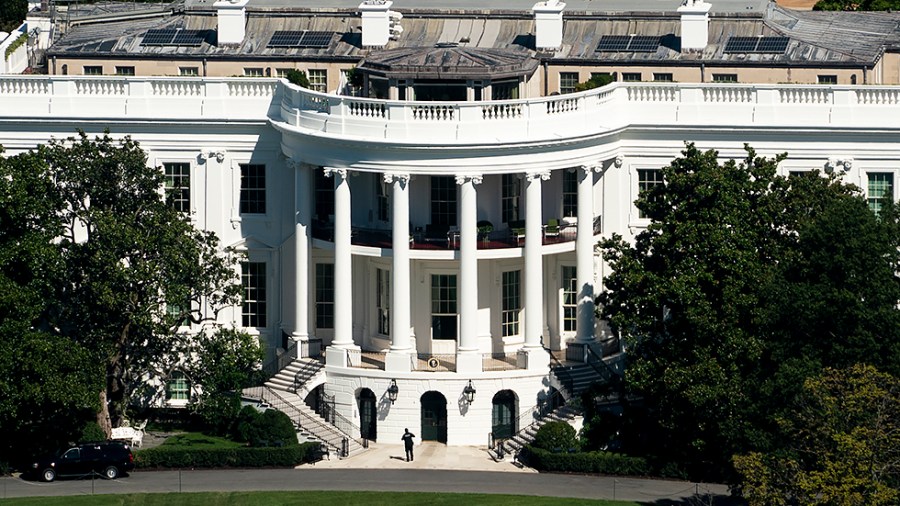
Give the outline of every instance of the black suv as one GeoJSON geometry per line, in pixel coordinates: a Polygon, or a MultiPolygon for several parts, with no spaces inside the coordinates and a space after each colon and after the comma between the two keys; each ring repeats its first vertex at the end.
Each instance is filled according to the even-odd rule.
{"type": "Polygon", "coordinates": [[[134,457],[128,445],[117,441],[108,441],[95,443],[84,443],[69,448],[57,456],[41,458],[32,464],[32,474],[47,482],[53,481],[57,477],[73,476],[82,477],[97,473],[107,479],[115,479],[122,473],[132,470],[134,466],[134,457]]]}

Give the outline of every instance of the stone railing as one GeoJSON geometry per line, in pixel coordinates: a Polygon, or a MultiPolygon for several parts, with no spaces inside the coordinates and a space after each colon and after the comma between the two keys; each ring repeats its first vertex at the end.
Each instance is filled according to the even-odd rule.
{"type": "Polygon", "coordinates": [[[475,144],[509,142],[553,141],[575,136],[600,135],[612,130],[637,125],[684,125],[716,128],[745,126],[778,128],[813,125],[838,128],[900,125],[900,88],[875,86],[774,85],[663,83],[615,83],[603,88],[572,94],[521,100],[470,102],[411,102],[367,99],[324,94],[286,84],[280,120],[291,126],[328,135],[345,135],[380,142],[415,142],[429,144],[475,144]]]}
{"type": "Polygon", "coordinates": [[[101,76],[17,76],[0,76],[0,117],[16,117],[65,119],[96,118],[125,121],[144,119],[181,119],[190,121],[221,120],[246,120],[267,121],[270,116],[278,115],[281,89],[278,79],[231,78],[225,79],[101,76]]]}

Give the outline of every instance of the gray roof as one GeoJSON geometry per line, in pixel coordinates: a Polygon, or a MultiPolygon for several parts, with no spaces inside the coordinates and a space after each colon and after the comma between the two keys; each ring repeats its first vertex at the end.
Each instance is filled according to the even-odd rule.
{"type": "MultiPolygon", "coordinates": [[[[534,53],[534,21],[529,11],[491,11],[490,15],[468,12],[449,12],[438,10],[403,11],[403,32],[396,41],[390,41],[384,49],[435,47],[439,43],[458,43],[462,47],[514,50],[536,54],[540,59],[563,63],[668,65],[691,64],[753,66],[757,65],[814,66],[826,63],[830,66],[855,66],[875,64],[885,47],[900,46],[900,13],[867,13],[791,11],[770,4],[766,11],[712,15],[709,27],[709,44],[703,51],[680,52],[680,17],[676,12],[654,13],[641,12],[592,14],[565,11],[563,45],[558,51],[534,53]],[[789,36],[788,48],[783,54],[727,53],[723,50],[730,36],[789,36]],[[653,52],[597,52],[596,48],[602,35],[632,35],[661,36],[659,48],[653,52]]],[[[216,46],[215,41],[216,16],[213,10],[188,10],[159,17],[75,26],[50,49],[49,55],[97,57],[124,56],[131,58],[208,58],[310,61],[320,60],[358,62],[373,52],[361,46],[360,19],[354,10],[313,11],[296,8],[248,9],[247,34],[243,42],[235,47],[216,46]],[[201,46],[145,46],[140,43],[146,30],[155,28],[208,29],[212,34],[201,46]],[[274,32],[282,30],[335,31],[330,43],[320,48],[292,48],[266,47],[274,32]]]]}
{"type": "Polygon", "coordinates": [[[403,48],[373,52],[358,67],[373,74],[399,79],[499,79],[511,77],[531,76],[540,63],[524,50],[519,51],[504,49],[457,47],[436,47],[432,48],[403,48]]]}

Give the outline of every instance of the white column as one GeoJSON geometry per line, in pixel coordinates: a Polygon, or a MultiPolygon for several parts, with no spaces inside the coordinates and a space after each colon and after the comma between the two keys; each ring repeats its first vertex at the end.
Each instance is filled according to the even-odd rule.
{"type": "Polygon", "coordinates": [[[392,184],[392,245],[393,253],[392,262],[390,319],[391,331],[391,347],[386,357],[386,370],[404,372],[411,370],[409,353],[413,352],[410,341],[410,303],[409,212],[409,196],[408,187],[410,178],[408,174],[384,173],[384,181],[392,184]]]}
{"type": "Polygon", "coordinates": [[[594,282],[593,261],[595,245],[593,227],[594,218],[593,207],[593,190],[594,172],[601,170],[601,166],[583,166],[578,169],[577,215],[576,258],[576,280],[578,289],[576,315],[576,341],[583,343],[593,342],[594,338],[594,282]]]}
{"type": "Polygon", "coordinates": [[[544,304],[543,297],[543,277],[542,244],[543,240],[542,227],[542,180],[549,180],[550,174],[549,170],[544,172],[530,173],[526,175],[526,225],[524,253],[525,261],[525,297],[524,348],[541,348],[542,344],[544,304]]]}
{"type": "Polygon", "coordinates": [[[463,175],[455,177],[460,189],[460,248],[459,252],[460,264],[458,303],[460,317],[457,373],[467,373],[482,372],[482,363],[477,338],[478,299],[477,244],[477,193],[475,185],[482,183],[482,175],[463,175]]]}
{"type": "Polygon", "coordinates": [[[325,176],[334,178],[335,193],[334,198],[335,204],[334,243],[335,247],[334,278],[334,337],[332,341],[332,347],[347,348],[353,347],[352,306],[353,301],[351,239],[351,195],[349,186],[347,169],[325,168],[325,176]]]}
{"type": "Polygon", "coordinates": [[[295,294],[293,311],[294,315],[294,325],[290,336],[297,341],[307,341],[309,337],[309,276],[310,254],[309,250],[310,236],[311,204],[310,194],[311,184],[310,169],[293,160],[288,160],[288,166],[294,169],[295,181],[294,204],[295,211],[294,244],[294,278],[293,282],[295,294]]]}

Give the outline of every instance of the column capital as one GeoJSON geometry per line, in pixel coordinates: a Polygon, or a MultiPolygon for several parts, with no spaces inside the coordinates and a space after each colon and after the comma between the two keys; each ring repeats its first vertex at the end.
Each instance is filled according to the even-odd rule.
{"type": "Polygon", "coordinates": [[[551,173],[548,169],[544,171],[529,172],[525,174],[527,180],[539,179],[543,181],[546,181],[550,179],[551,173]]]}
{"type": "Polygon", "coordinates": [[[287,157],[285,161],[286,164],[289,169],[295,170],[301,167],[302,163],[290,157],[287,157]]]}
{"type": "Polygon", "coordinates": [[[824,166],[825,173],[833,173],[836,171],[841,171],[845,172],[851,170],[853,163],[853,159],[849,158],[845,158],[836,156],[831,156],[827,161],[824,166]]]}
{"type": "Polygon", "coordinates": [[[461,175],[456,175],[456,185],[462,185],[471,181],[473,185],[481,184],[483,181],[483,175],[479,174],[465,174],[461,175]]]}
{"type": "Polygon", "coordinates": [[[588,164],[582,165],[578,168],[583,171],[587,174],[594,173],[599,173],[603,172],[603,167],[602,163],[597,163],[595,164],[588,164]]]}
{"type": "Polygon", "coordinates": [[[342,179],[346,179],[348,174],[348,168],[343,168],[323,167],[325,177],[331,177],[335,174],[340,175],[342,179]]]}
{"type": "Polygon", "coordinates": [[[197,158],[202,162],[206,162],[209,158],[213,158],[219,163],[223,162],[225,158],[226,150],[222,149],[207,148],[201,150],[197,158]]]}
{"type": "Polygon", "coordinates": [[[388,184],[392,183],[396,180],[400,182],[404,185],[408,184],[410,177],[410,173],[386,172],[383,175],[383,181],[388,184]]]}

